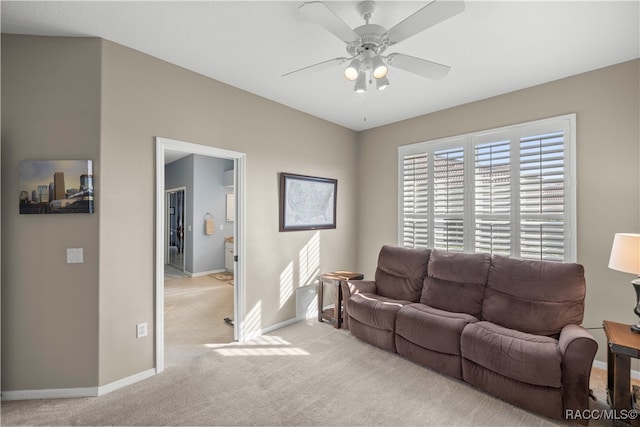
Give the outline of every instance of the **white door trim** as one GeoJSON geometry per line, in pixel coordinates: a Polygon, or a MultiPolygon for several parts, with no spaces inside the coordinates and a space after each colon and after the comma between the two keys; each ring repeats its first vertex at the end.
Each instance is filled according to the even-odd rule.
{"type": "Polygon", "coordinates": [[[234,294],[234,339],[242,343],[245,339],[244,327],[245,313],[245,169],[246,155],[243,153],[161,137],[156,137],[156,189],[155,228],[156,232],[155,259],[155,362],[156,373],[164,371],[164,248],[165,198],[165,150],[170,150],[234,160],[236,204],[236,216],[234,224],[234,254],[238,257],[235,263],[234,294]]]}

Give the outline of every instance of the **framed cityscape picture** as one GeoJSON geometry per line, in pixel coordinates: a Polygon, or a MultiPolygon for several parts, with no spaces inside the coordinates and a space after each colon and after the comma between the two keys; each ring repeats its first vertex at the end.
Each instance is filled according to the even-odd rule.
{"type": "Polygon", "coordinates": [[[312,230],[321,229],[331,229],[336,228],[337,179],[323,178],[285,173],[280,173],[280,231],[312,230]]]}
{"type": "Polygon", "coordinates": [[[92,160],[41,160],[34,161],[26,160],[19,163],[19,214],[50,214],[73,213],[94,213],[94,197],[92,160]]]}

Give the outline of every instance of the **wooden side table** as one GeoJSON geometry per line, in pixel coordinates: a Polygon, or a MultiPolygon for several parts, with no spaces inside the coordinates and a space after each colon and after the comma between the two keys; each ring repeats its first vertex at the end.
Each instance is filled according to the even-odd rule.
{"type": "MultiPolygon", "coordinates": [[[[619,413],[623,410],[628,411],[632,409],[630,374],[630,367],[631,358],[640,358],[640,334],[633,333],[630,329],[630,325],[622,324],[605,320],[603,324],[608,343],[607,350],[607,399],[612,409],[619,413]]],[[[640,420],[631,418],[624,420],[625,425],[640,426],[640,420]]]]}
{"type": "Polygon", "coordinates": [[[364,278],[363,274],[346,271],[337,271],[323,274],[317,276],[318,282],[318,321],[322,322],[324,320],[334,323],[334,327],[338,329],[342,327],[343,320],[342,293],[341,283],[350,280],[360,280],[364,278]],[[334,307],[326,309],[324,307],[324,284],[336,286],[335,292],[334,307]]]}

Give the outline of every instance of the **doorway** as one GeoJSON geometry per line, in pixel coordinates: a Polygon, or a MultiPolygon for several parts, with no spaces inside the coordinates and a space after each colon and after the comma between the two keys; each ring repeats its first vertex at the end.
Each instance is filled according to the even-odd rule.
{"type": "MultiPolygon", "coordinates": [[[[233,160],[233,183],[235,192],[234,203],[235,218],[233,224],[233,263],[234,279],[233,336],[236,341],[244,342],[245,296],[245,198],[245,154],[227,150],[160,137],[156,137],[156,268],[155,303],[156,373],[163,372],[165,364],[165,356],[164,291],[164,281],[165,277],[164,268],[166,257],[167,238],[166,230],[170,228],[170,209],[165,182],[165,155],[180,152],[186,155],[192,154],[233,160]]],[[[185,233],[182,242],[183,246],[188,237],[188,233],[185,233]]],[[[182,218],[183,228],[185,223],[183,214],[182,218]]]]}
{"type": "Polygon", "coordinates": [[[180,270],[183,274],[185,271],[185,235],[184,231],[186,214],[185,187],[165,190],[165,217],[166,221],[165,234],[165,264],[180,270]]]}

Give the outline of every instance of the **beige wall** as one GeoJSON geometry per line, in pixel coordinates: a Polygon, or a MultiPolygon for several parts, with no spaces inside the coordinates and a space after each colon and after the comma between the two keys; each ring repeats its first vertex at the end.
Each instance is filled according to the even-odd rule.
{"type": "Polygon", "coordinates": [[[3,36],[2,161],[2,265],[2,391],[103,386],[154,367],[154,249],[155,135],[247,153],[246,308],[254,316],[250,326],[256,331],[295,317],[295,288],[305,285],[320,271],[354,267],[357,235],[356,173],[357,133],[291,109],[116,44],[96,39],[69,39],[38,37],[3,36]],[[97,214],[35,217],[17,215],[17,161],[29,158],[87,158],[95,161],[97,214]],[[283,171],[338,179],[337,230],[278,233],[278,173],[283,171]],[[85,264],[73,270],[64,263],[65,247],[85,247],[85,264]],[[301,256],[317,234],[320,256],[309,265],[301,256]],[[145,321],[150,325],[148,338],[135,339],[135,324],[145,321]],[[293,273],[292,292],[281,284],[281,275],[290,267],[293,273]]]}
{"type": "MultiPolygon", "coordinates": [[[[587,278],[587,293],[584,327],[601,327],[603,319],[631,323],[639,320],[632,312],[635,299],[630,275],[615,272],[607,268],[613,235],[617,232],[638,232],[640,228],[640,178],[638,164],[640,153],[640,60],[625,63],[507,94],[366,131],[359,134],[359,222],[358,269],[371,277],[374,272],[379,248],[384,244],[397,244],[397,199],[397,146],[572,113],[577,113],[577,167],[578,189],[577,199],[578,261],[585,266],[587,278]]],[[[600,348],[597,359],[605,361],[605,340],[602,330],[593,330],[600,348]]]]}
{"type": "Polygon", "coordinates": [[[134,334],[136,322],[147,321],[152,327],[154,316],[154,246],[155,136],[159,136],[246,153],[246,311],[254,316],[248,327],[258,330],[295,317],[295,293],[281,301],[281,295],[288,289],[281,289],[281,275],[291,262],[293,269],[293,288],[304,285],[317,271],[301,271],[300,253],[316,232],[278,233],[278,172],[288,172],[334,178],[338,178],[338,229],[319,231],[320,254],[317,267],[322,271],[356,266],[356,163],[357,137],[356,133],[113,43],[104,41],[102,76],[101,192],[100,253],[100,385],[153,367],[153,339],[136,339],[134,334]]]}
{"type": "MultiPolygon", "coordinates": [[[[2,36],[2,332],[2,390],[84,387],[96,386],[98,377],[98,226],[101,208],[100,199],[96,203],[97,214],[35,215],[19,215],[18,210],[18,165],[20,160],[92,159],[95,173],[99,174],[100,114],[100,42],[96,39],[78,39],[2,36]],[[70,247],[84,247],[84,264],[66,264],[66,250],[70,247]]],[[[99,180],[95,190],[100,191],[99,180]]]]}

